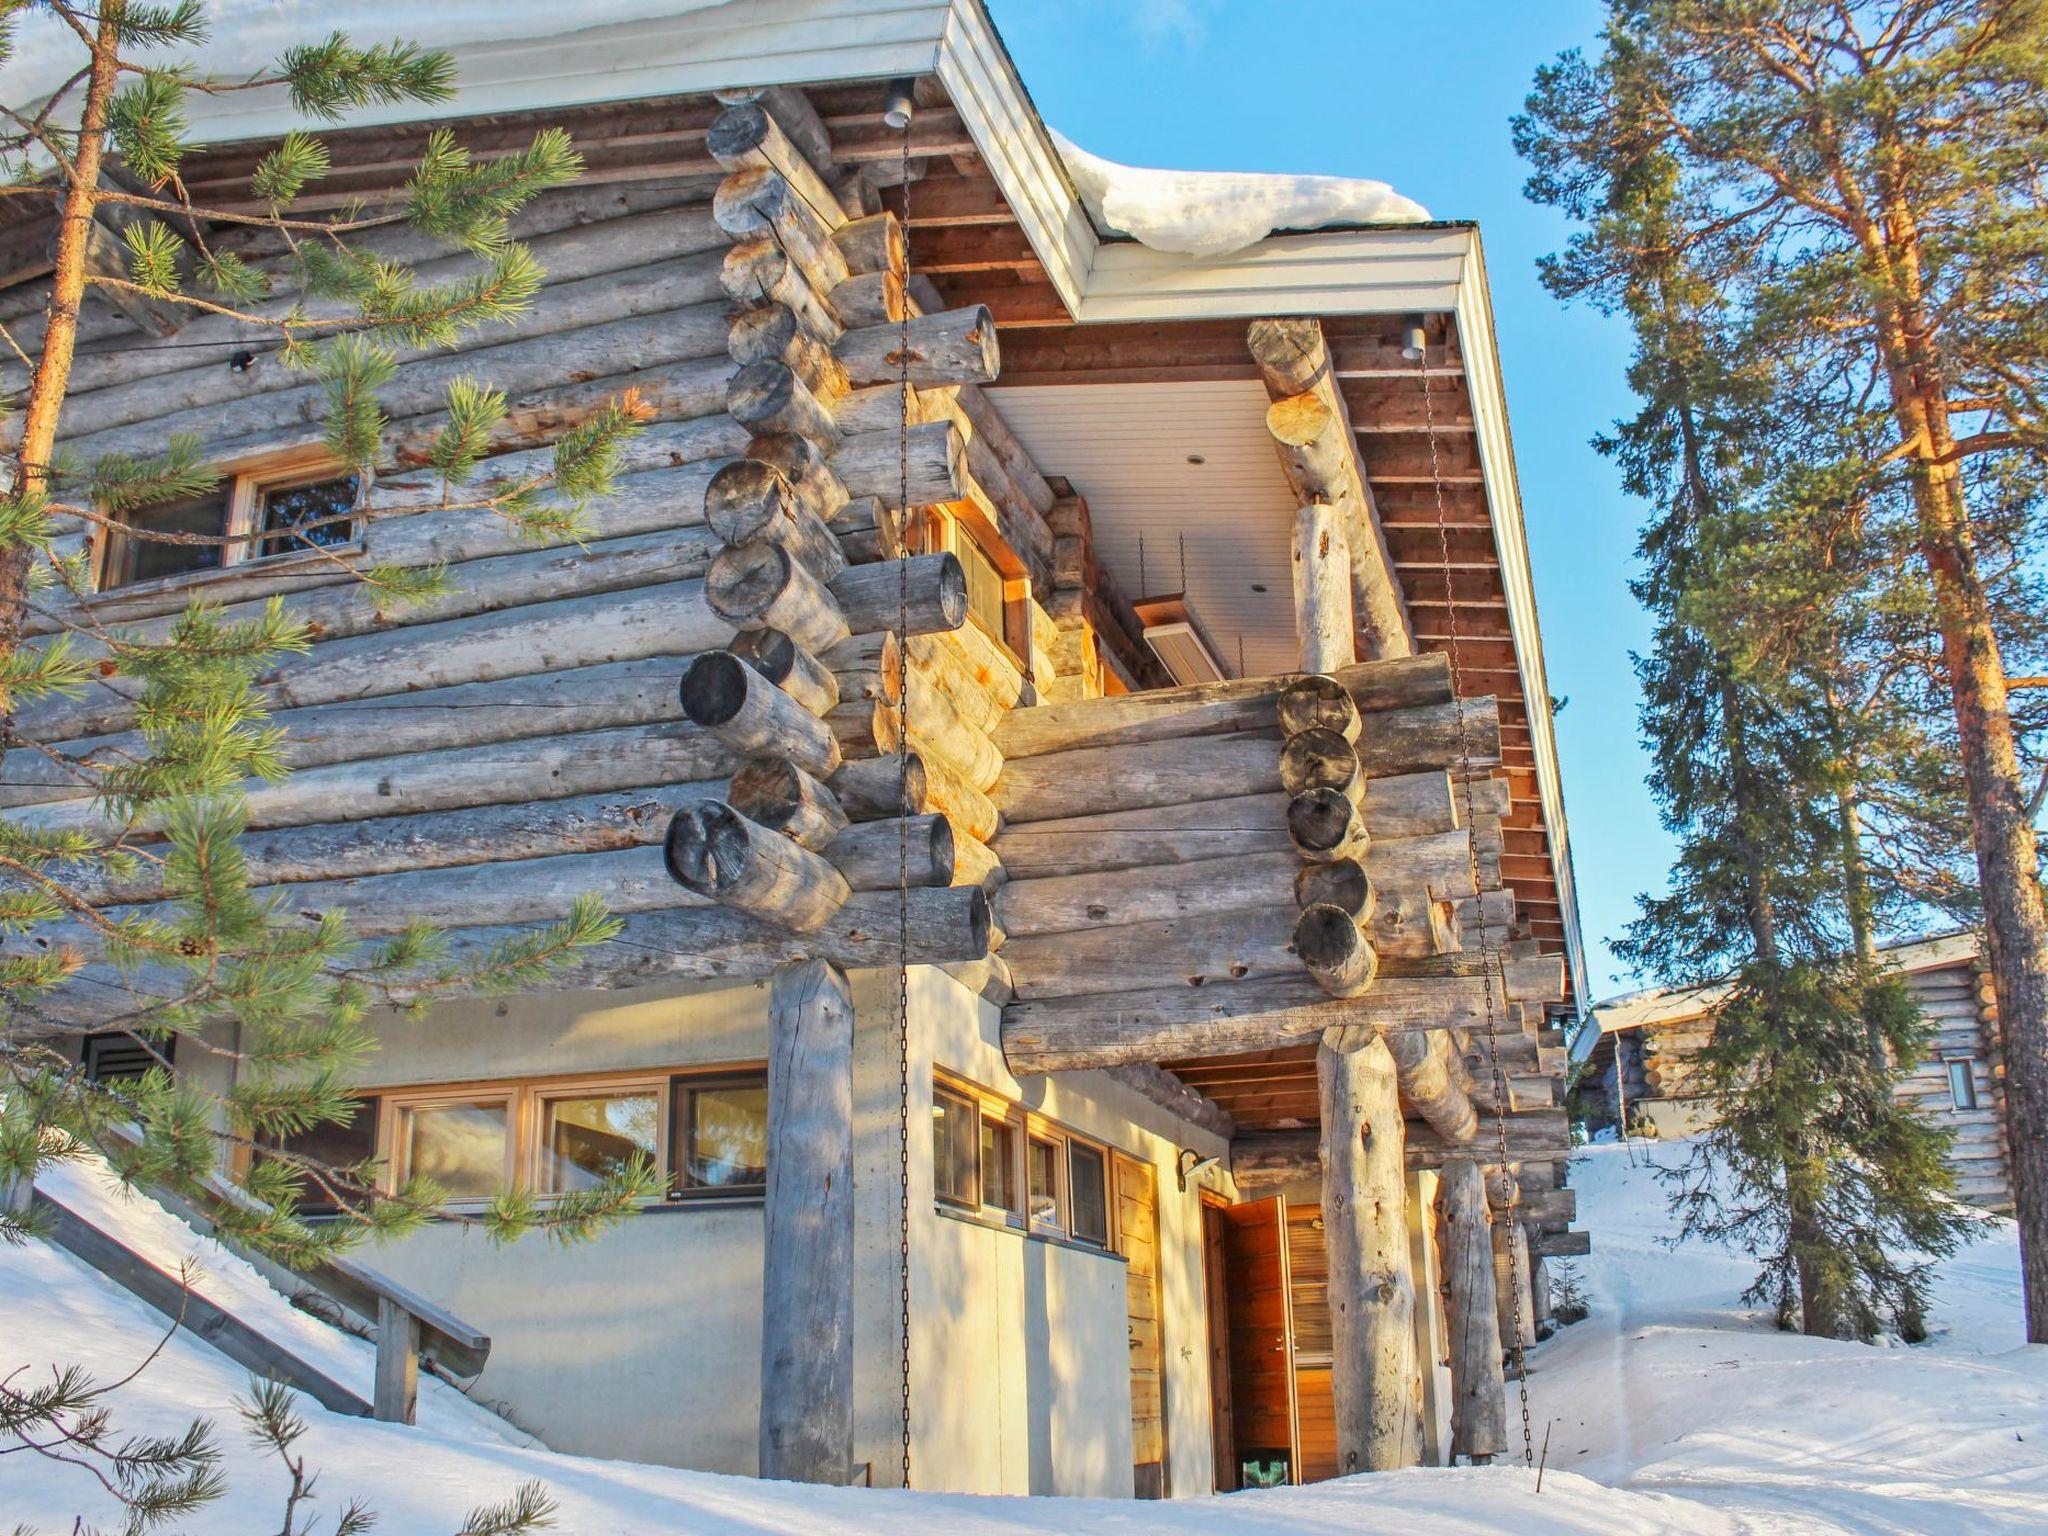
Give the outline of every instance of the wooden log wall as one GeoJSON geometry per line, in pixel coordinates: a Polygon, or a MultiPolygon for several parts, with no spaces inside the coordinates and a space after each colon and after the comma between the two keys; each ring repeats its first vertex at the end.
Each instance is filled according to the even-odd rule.
{"type": "MultiPolygon", "coordinates": [[[[849,217],[772,117],[745,102],[721,116],[712,139],[727,175],[549,193],[514,221],[550,272],[530,322],[409,363],[384,395],[391,421],[375,519],[340,556],[257,561],[210,577],[203,590],[239,617],[275,597],[313,629],[316,643],[260,680],[286,734],[289,780],[251,787],[247,850],[258,878],[292,911],[352,910],[376,933],[408,911],[431,910],[470,952],[505,925],[555,918],[578,890],[595,890],[628,916],[629,935],[577,960],[572,985],[761,974],[813,953],[840,965],[879,964],[884,925],[866,892],[895,883],[906,846],[915,894],[913,962],[982,958],[996,938],[984,889],[1001,878],[987,845],[999,818],[986,793],[1002,765],[987,730],[1025,691],[1021,671],[969,625],[958,561],[906,549],[900,419],[911,406],[910,501],[985,505],[1027,557],[1049,558],[1051,490],[977,392],[997,369],[994,327],[978,309],[912,315],[909,396],[897,384],[902,305],[861,311],[854,280],[883,274],[885,292],[903,291],[902,233],[890,216],[849,217]],[[514,398],[481,477],[510,480],[542,469],[554,438],[625,388],[637,389],[653,420],[623,451],[617,493],[589,508],[583,542],[533,546],[496,518],[443,508],[441,487],[413,471],[441,421],[436,401],[458,371],[507,387],[514,398]],[[449,596],[388,612],[345,566],[448,564],[449,596]],[[908,737],[893,711],[910,678],[908,737]]],[[[98,453],[187,423],[225,460],[316,444],[317,400],[266,357],[238,373],[191,349],[126,347],[84,359],[64,426],[71,447],[98,453]]],[[[111,831],[89,799],[89,775],[20,749],[4,760],[4,812],[24,823],[111,831]]],[[[23,729],[102,761],[137,747],[133,700],[105,685],[22,714],[23,729]]],[[[39,636],[91,621],[164,631],[190,589],[161,584],[56,601],[29,626],[39,636]]],[[[171,894],[148,863],[91,894],[109,908],[134,912],[171,894]]],[[[397,229],[373,237],[391,255],[415,255],[416,236],[397,229]]],[[[435,258],[436,274],[467,272],[469,258],[435,258]]]]}

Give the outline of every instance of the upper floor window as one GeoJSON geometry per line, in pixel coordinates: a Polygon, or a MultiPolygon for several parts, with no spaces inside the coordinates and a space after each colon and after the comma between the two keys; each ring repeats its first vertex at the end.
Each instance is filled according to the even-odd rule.
{"type": "Polygon", "coordinates": [[[1967,1057],[1950,1058],[1945,1061],[1953,1107],[1959,1110],[1973,1110],[1979,1108],[1979,1102],[1974,1073],[1974,1059],[1967,1057]]]}
{"type": "Polygon", "coordinates": [[[923,548],[952,551],[961,563],[966,582],[968,618],[1020,664],[1030,646],[1029,615],[1030,587],[1024,565],[993,527],[956,509],[949,511],[934,508],[931,512],[923,548]]]}
{"type": "Polygon", "coordinates": [[[131,509],[108,534],[98,584],[102,591],[244,564],[249,561],[316,548],[346,545],[357,537],[356,505],[361,482],[355,473],[334,474],[330,461],[297,457],[259,461],[233,472],[208,496],[131,509]],[[137,536],[142,532],[191,536],[192,542],[137,536]]]}

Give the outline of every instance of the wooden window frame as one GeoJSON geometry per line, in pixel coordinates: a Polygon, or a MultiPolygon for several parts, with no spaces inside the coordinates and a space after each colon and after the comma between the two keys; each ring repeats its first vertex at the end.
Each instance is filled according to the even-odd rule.
{"type": "Polygon", "coordinates": [[[222,470],[227,497],[221,534],[232,541],[221,547],[221,563],[214,568],[185,571],[134,582],[113,581],[117,565],[127,560],[118,528],[103,528],[97,540],[93,585],[95,593],[143,593],[177,590],[186,585],[201,584],[249,564],[314,560],[361,550],[363,540],[359,521],[346,542],[318,548],[262,553],[263,533],[257,523],[263,494],[271,491],[291,488],[348,473],[325,449],[317,446],[281,450],[236,461],[222,470]]]}
{"type": "MultiPolygon", "coordinates": [[[[652,1091],[658,1100],[655,1163],[665,1189],[641,1202],[642,1209],[710,1202],[758,1202],[765,1195],[765,1184],[694,1186],[681,1184],[681,1170],[673,1167],[674,1131],[680,1095],[707,1087],[765,1087],[766,1063],[741,1062],[701,1067],[637,1068],[603,1073],[563,1074],[364,1089],[363,1096],[377,1098],[376,1155],[383,1166],[386,1192],[397,1189],[409,1175],[410,1146],[399,1136],[412,1109],[503,1102],[507,1105],[506,1189],[525,1191],[543,1203],[561,1198],[564,1192],[543,1188],[547,1105],[561,1099],[652,1091]]],[[[487,1197],[468,1196],[448,1202],[451,1210],[468,1211],[487,1205],[487,1197]]]]}
{"type": "Polygon", "coordinates": [[[947,1192],[941,1186],[937,1141],[933,1141],[933,1193],[935,1201],[958,1209],[978,1211],[982,1208],[982,1192],[984,1184],[980,1168],[980,1131],[982,1115],[979,1098],[954,1087],[943,1079],[935,1078],[932,1096],[934,1110],[943,1101],[963,1109],[972,1120],[967,1137],[973,1164],[972,1176],[973,1189],[965,1194],[947,1192]]]}
{"type": "Polygon", "coordinates": [[[1028,568],[1010,546],[992,519],[971,501],[927,508],[920,543],[923,550],[960,554],[959,543],[967,540],[993,565],[1003,582],[1003,633],[997,633],[970,607],[969,620],[1003,650],[1012,662],[1028,674],[1027,658],[1030,650],[1030,611],[1032,592],[1028,568]]]}
{"type": "Polygon", "coordinates": [[[990,1219],[1001,1218],[1005,1224],[1028,1235],[1047,1237],[1102,1253],[1124,1255],[1116,1218],[1119,1157],[1151,1167],[1149,1159],[1097,1137],[1083,1133],[945,1069],[933,1067],[933,1092],[966,1101],[977,1111],[975,1146],[978,1203],[972,1207],[938,1193],[936,1161],[933,1172],[934,1205],[945,1213],[990,1219]],[[1106,1238],[1100,1241],[1078,1235],[1073,1229],[1072,1150],[1077,1144],[1102,1158],[1106,1238]],[[988,1120],[1004,1125],[1013,1134],[1012,1173],[1019,1208],[1015,1210],[986,1203],[987,1183],[979,1162],[979,1126],[988,1120]],[[1034,1141],[1054,1147],[1054,1220],[1048,1221],[1033,1217],[1030,1183],[1030,1145],[1034,1141]]]}
{"type": "Polygon", "coordinates": [[[681,1095],[693,1095],[706,1089],[760,1086],[765,1092],[767,1079],[766,1063],[673,1070],[665,1073],[664,1132],[664,1159],[662,1166],[669,1183],[663,1200],[670,1205],[702,1204],[707,1202],[758,1201],[766,1197],[766,1173],[760,1183],[716,1185],[684,1183],[684,1169],[674,1165],[669,1149],[681,1108],[681,1095]]]}
{"type": "MultiPolygon", "coordinates": [[[[506,1145],[501,1164],[501,1192],[531,1187],[520,1152],[528,1140],[520,1083],[513,1080],[496,1080],[379,1092],[377,1143],[391,1191],[402,1187],[411,1176],[411,1136],[400,1134],[410,1125],[409,1117],[418,1110],[502,1103],[506,1111],[506,1145]]],[[[490,1196],[462,1196],[448,1200],[448,1209],[475,1210],[488,1204],[490,1196]]]]}
{"type": "Polygon", "coordinates": [[[656,1102],[656,1145],[652,1153],[657,1171],[668,1168],[670,1123],[672,1107],[668,1080],[649,1073],[636,1072],[612,1077],[545,1082],[529,1089],[532,1109],[532,1133],[527,1153],[526,1187],[539,1199],[558,1198],[567,1192],[543,1187],[547,1172],[549,1107],[554,1102],[579,1098],[634,1095],[652,1091],[656,1102]]]}

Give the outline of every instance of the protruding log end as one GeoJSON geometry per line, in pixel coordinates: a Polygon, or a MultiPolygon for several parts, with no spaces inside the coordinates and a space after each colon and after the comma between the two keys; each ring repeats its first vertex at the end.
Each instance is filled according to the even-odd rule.
{"type": "Polygon", "coordinates": [[[1357,805],[1340,790],[1319,787],[1291,797],[1287,814],[1289,834],[1297,850],[1306,858],[1321,863],[1347,858],[1362,860],[1369,848],[1371,839],[1357,805]]]}
{"type": "Polygon", "coordinates": [[[1346,688],[1332,676],[1311,673],[1291,681],[1282,690],[1277,701],[1278,722],[1283,733],[1289,737],[1316,728],[1334,731],[1348,741],[1356,741],[1360,729],[1361,718],[1358,706],[1346,688]]]}
{"type": "Polygon", "coordinates": [[[1311,390],[1328,369],[1328,352],[1320,322],[1312,317],[1259,318],[1248,325],[1247,345],[1270,389],[1284,395],[1297,395],[1311,390]]]}
{"type": "Polygon", "coordinates": [[[914,752],[846,762],[829,782],[853,821],[864,822],[924,811],[930,803],[930,790],[926,765],[920,755],[914,752]]]}
{"type": "Polygon", "coordinates": [[[1329,904],[1318,904],[1303,910],[1294,930],[1294,945],[1305,966],[1328,994],[1340,997],[1357,996],[1369,990],[1377,976],[1379,958],[1355,920],[1344,908],[1329,904]]]}
{"type": "Polygon", "coordinates": [[[1282,444],[1298,448],[1314,444],[1333,428],[1334,424],[1330,410],[1316,393],[1303,393],[1274,402],[1267,411],[1267,426],[1272,437],[1282,444]]]}
{"type": "Polygon", "coordinates": [[[679,686],[680,701],[686,717],[744,756],[786,756],[810,774],[824,776],[839,766],[840,750],[832,731],[807,709],[731,651],[705,652],[694,659],[679,686]]]}
{"type": "Polygon", "coordinates": [[[1289,736],[1282,747],[1279,773],[1283,787],[1293,794],[1322,787],[1337,790],[1355,803],[1363,797],[1364,779],[1353,743],[1338,731],[1320,727],[1311,727],[1289,736]]]}
{"type": "Polygon", "coordinates": [[[847,881],[830,863],[788,838],[753,823],[728,804],[709,800],[679,811],[671,821],[664,847],[665,866],[676,883],[710,900],[800,933],[815,931],[834,915],[850,893],[847,881]]]}
{"type": "Polygon", "coordinates": [[[756,758],[743,765],[730,781],[728,792],[729,804],[752,821],[787,836],[807,849],[820,850],[831,844],[848,825],[848,818],[831,790],[787,758],[756,758]]]}
{"type": "Polygon", "coordinates": [[[834,350],[854,383],[875,383],[905,378],[918,388],[991,383],[999,375],[1000,359],[996,325],[986,306],[976,305],[911,318],[907,323],[874,325],[845,333],[834,350]]]}
{"type": "Polygon", "coordinates": [[[1305,909],[1321,905],[1334,906],[1348,913],[1357,924],[1364,925],[1373,921],[1378,905],[1377,890],[1361,863],[1354,859],[1346,858],[1324,863],[1305,864],[1295,876],[1296,905],[1305,909]]]}
{"type": "Polygon", "coordinates": [[[713,730],[729,725],[745,708],[756,679],[747,664],[729,650],[698,654],[684,676],[679,689],[681,705],[687,718],[694,724],[713,730]]]}
{"type": "Polygon", "coordinates": [[[959,630],[967,619],[966,576],[957,556],[949,552],[911,556],[905,561],[849,567],[830,583],[830,593],[838,602],[852,633],[900,631],[913,636],[959,630]]]}
{"type": "Polygon", "coordinates": [[[705,599],[713,611],[739,631],[763,628],[780,629],[813,654],[840,642],[851,630],[835,596],[798,558],[782,545],[763,539],[725,549],[714,559],[705,579],[705,599]]]}
{"type": "Polygon", "coordinates": [[[707,134],[707,150],[713,160],[726,170],[737,170],[749,165],[776,131],[768,113],[757,101],[730,106],[715,119],[707,134]]]}

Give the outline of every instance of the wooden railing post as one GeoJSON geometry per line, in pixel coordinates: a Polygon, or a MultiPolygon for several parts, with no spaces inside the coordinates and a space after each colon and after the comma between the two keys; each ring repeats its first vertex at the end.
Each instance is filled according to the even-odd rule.
{"type": "Polygon", "coordinates": [[[377,1323],[373,1409],[376,1420],[410,1425],[416,1423],[420,1343],[420,1319],[391,1297],[380,1296],[377,1302],[377,1323]]]}
{"type": "Polygon", "coordinates": [[[853,1455],[853,1200],[852,1061],[854,1010],[847,977],[825,960],[806,960],[785,967],[775,978],[771,1004],[763,1297],[759,1472],[762,1477],[842,1485],[851,1478],[853,1455]]]}

